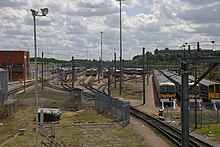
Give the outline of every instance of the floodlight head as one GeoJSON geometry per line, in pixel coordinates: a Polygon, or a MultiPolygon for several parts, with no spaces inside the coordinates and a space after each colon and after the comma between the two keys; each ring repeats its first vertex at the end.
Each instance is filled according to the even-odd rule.
{"type": "Polygon", "coordinates": [[[44,16],[46,16],[48,14],[49,10],[48,8],[44,8],[42,9],[41,9],[43,17],[44,16]]]}
{"type": "Polygon", "coordinates": [[[34,9],[30,9],[32,13],[32,16],[37,16],[38,12],[39,11],[35,9],[34,11],[34,9]]]}

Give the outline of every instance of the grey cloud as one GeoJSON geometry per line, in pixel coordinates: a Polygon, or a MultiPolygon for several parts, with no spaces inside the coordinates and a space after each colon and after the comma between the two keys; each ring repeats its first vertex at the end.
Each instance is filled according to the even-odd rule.
{"type": "Polygon", "coordinates": [[[195,28],[195,29],[194,33],[199,34],[204,34],[210,36],[214,36],[212,35],[216,36],[220,36],[220,31],[217,30],[220,30],[220,25],[218,24],[210,24],[206,26],[203,26],[195,28]]]}
{"type": "Polygon", "coordinates": [[[1,0],[0,3],[0,8],[7,7],[13,7],[17,8],[18,7],[25,6],[28,4],[24,1],[12,0],[1,0]]]}
{"type": "MultiPolygon", "coordinates": [[[[51,21],[52,20],[45,18],[46,19],[42,19],[40,16],[40,18],[36,17],[36,25],[39,26],[46,26],[50,25],[51,21]]],[[[25,24],[28,25],[33,25],[34,23],[33,22],[33,18],[31,17],[26,17],[25,20],[25,24]]]]}
{"type": "Polygon", "coordinates": [[[67,13],[68,15],[77,16],[91,17],[94,16],[104,16],[120,12],[116,9],[112,8],[104,9],[106,8],[93,9],[95,8],[89,8],[87,9],[80,9],[76,11],[68,10],[67,13]]]}
{"type": "Polygon", "coordinates": [[[111,14],[118,13],[119,11],[118,9],[114,7],[112,3],[110,1],[100,2],[90,1],[92,2],[79,2],[74,4],[74,7],[69,7],[64,13],[71,16],[81,16],[85,17],[100,16],[105,16],[111,14]]]}
{"type": "Polygon", "coordinates": [[[79,2],[78,5],[79,7],[86,8],[99,8],[109,6],[105,3],[107,2],[94,3],[88,2],[79,2]]]}
{"type": "Polygon", "coordinates": [[[11,37],[15,35],[15,36],[18,35],[24,35],[24,36],[28,35],[28,36],[32,35],[32,33],[25,30],[25,31],[18,28],[14,29],[6,30],[5,32],[9,38],[10,37],[11,37]]]}
{"type": "Polygon", "coordinates": [[[219,0],[180,0],[187,3],[192,4],[195,6],[205,5],[210,4],[212,4],[216,2],[219,2],[219,0]]]}
{"type": "Polygon", "coordinates": [[[105,24],[112,28],[116,28],[119,27],[119,15],[113,15],[105,17],[108,18],[105,20],[105,24]]]}
{"type": "Polygon", "coordinates": [[[220,4],[217,4],[219,5],[205,7],[201,8],[193,9],[186,10],[186,11],[179,15],[179,18],[189,21],[191,21],[195,23],[202,23],[200,24],[207,23],[219,23],[220,21],[220,14],[219,16],[220,10],[220,4]]]}
{"type": "Polygon", "coordinates": [[[87,28],[82,25],[81,24],[80,22],[76,22],[76,20],[74,23],[74,21],[72,22],[68,22],[70,23],[66,25],[68,25],[68,32],[66,33],[71,34],[86,34],[88,30],[87,29],[87,28]]]}

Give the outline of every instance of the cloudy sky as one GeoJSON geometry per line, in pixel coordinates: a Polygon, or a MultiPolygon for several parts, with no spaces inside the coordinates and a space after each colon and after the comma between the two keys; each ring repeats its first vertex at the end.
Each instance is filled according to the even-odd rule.
{"type": "MultiPolygon", "coordinates": [[[[36,17],[37,23],[37,43],[38,55],[41,55],[41,52],[45,52],[47,57],[70,60],[72,56],[79,59],[94,59],[98,60],[100,56],[101,45],[101,30],[103,33],[103,60],[112,60],[114,50],[117,54],[117,60],[119,53],[119,2],[115,0],[0,0],[0,50],[29,50],[32,58],[34,56],[33,29],[33,18],[30,9],[37,9],[49,7],[49,14],[45,17],[36,17]]],[[[122,26],[123,48],[123,59],[130,59],[134,56],[142,53],[142,46],[153,53],[155,48],[162,49],[166,47],[173,49],[179,49],[184,42],[189,42],[194,49],[197,42],[201,42],[201,48],[208,49],[212,49],[213,45],[210,41],[215,40],[214,48],[218,50],[220,39],[220,0],[126,0],[122,2],[122,26]]]]}

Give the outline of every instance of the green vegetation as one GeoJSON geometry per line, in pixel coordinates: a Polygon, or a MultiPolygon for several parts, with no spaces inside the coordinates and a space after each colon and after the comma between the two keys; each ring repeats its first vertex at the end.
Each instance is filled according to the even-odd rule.
{"type": "MultiPolygon", "coordinates": [[[[93,107],[88,107],[82,106],[80,110],[75,112],[71,111],[65,111],[66,106],[69,101],[69,94],[60,92],[52,91],[44,89],[43,91],[39,89],[39,105],[42,107],[50,107],[54,106],[53,102],[56,102],[56,106],[62,110],[62,114],[61,118],[58,123],[56,129],[56,140],[60,142],[64,142],[66,146],[131,146],[136,146],[140,147],[143,146],[143,138],[136,134],[134,132],[131,127],[124,127],[118,124],[116,119],[98,110],[93,107]]],[[[35,112],[34,90],[32,90],[27,93],[22,93],[15,97],[19,98],[19,111],[15,114],[7,118],[0,120],[0,121],[4,125],[0,127],[0,145],[11,147],[30,146],[34,146],[36,138],[35,137],[35,112]],[[16,135],[20,129],[26,129],[25,134],[23,135],[16,135]]],[[[39,133],[39,145],[43,147],[42,141],[45,140],[39,133]]],[[[50,125],[49,123],[44,126],[48,126],[48,128],[44,128],[50,133],[50,125]]]]}
{"type": "Polygon", "coordinates": [[[213,139],[217,141],[220,141],[220,124],[214,124],[210,125],[203,125],[202,128],[198,129],[197,131],[202,134],[208,136],[213,136],[213,139]]]}
{"type": "Polygon", "coordinates": [[[115,90],[114,85],[113,83],[112,85],[112,89],[111,87],[112,93],[112,95],[115,97],[123,97],[127,99],[132,99],[141,100],[142,98],[142,81],[139,77],[139,80],[138,78],[134,80],[129,80],[124,82],[124,89],[121,96],[119,94],[119,85],[118,83],[115,90]]]}
{"type": "MultiPolygon", "coordinates": [[[[75,66],[82,67],[80,66],[91,67],[98,67],[99,65],[99,61],[95,60],[79,59],[74,59],[74,62],[75,66]]],[[[62,64],[62,67],[69,66],[72,64],[72,59],[70,60],[60,60],[52,58],[45,58],[44,57],[43,62],[52,63],[58,64],[62,64]]],[[[37,62],[42,62],[42,58],[38,57],[37,60],[37,62]]],[[[34,58],[30,58],[30,62],[34,62],[34,58]]]]}

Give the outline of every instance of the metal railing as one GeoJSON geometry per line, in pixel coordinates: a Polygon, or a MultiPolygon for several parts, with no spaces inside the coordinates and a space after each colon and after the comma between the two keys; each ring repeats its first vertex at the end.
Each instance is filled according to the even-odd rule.
{"type": "Polygon", "coordinates": [[[130,103],[129,101],[125,101],[119,100],[115,98],[104,95],[98,92],[95,95],[95,106],[102,110],[103,111],[113,116],[114,117],[118,118],[124,126],[128,125],[130,122],[130,103]]]}

